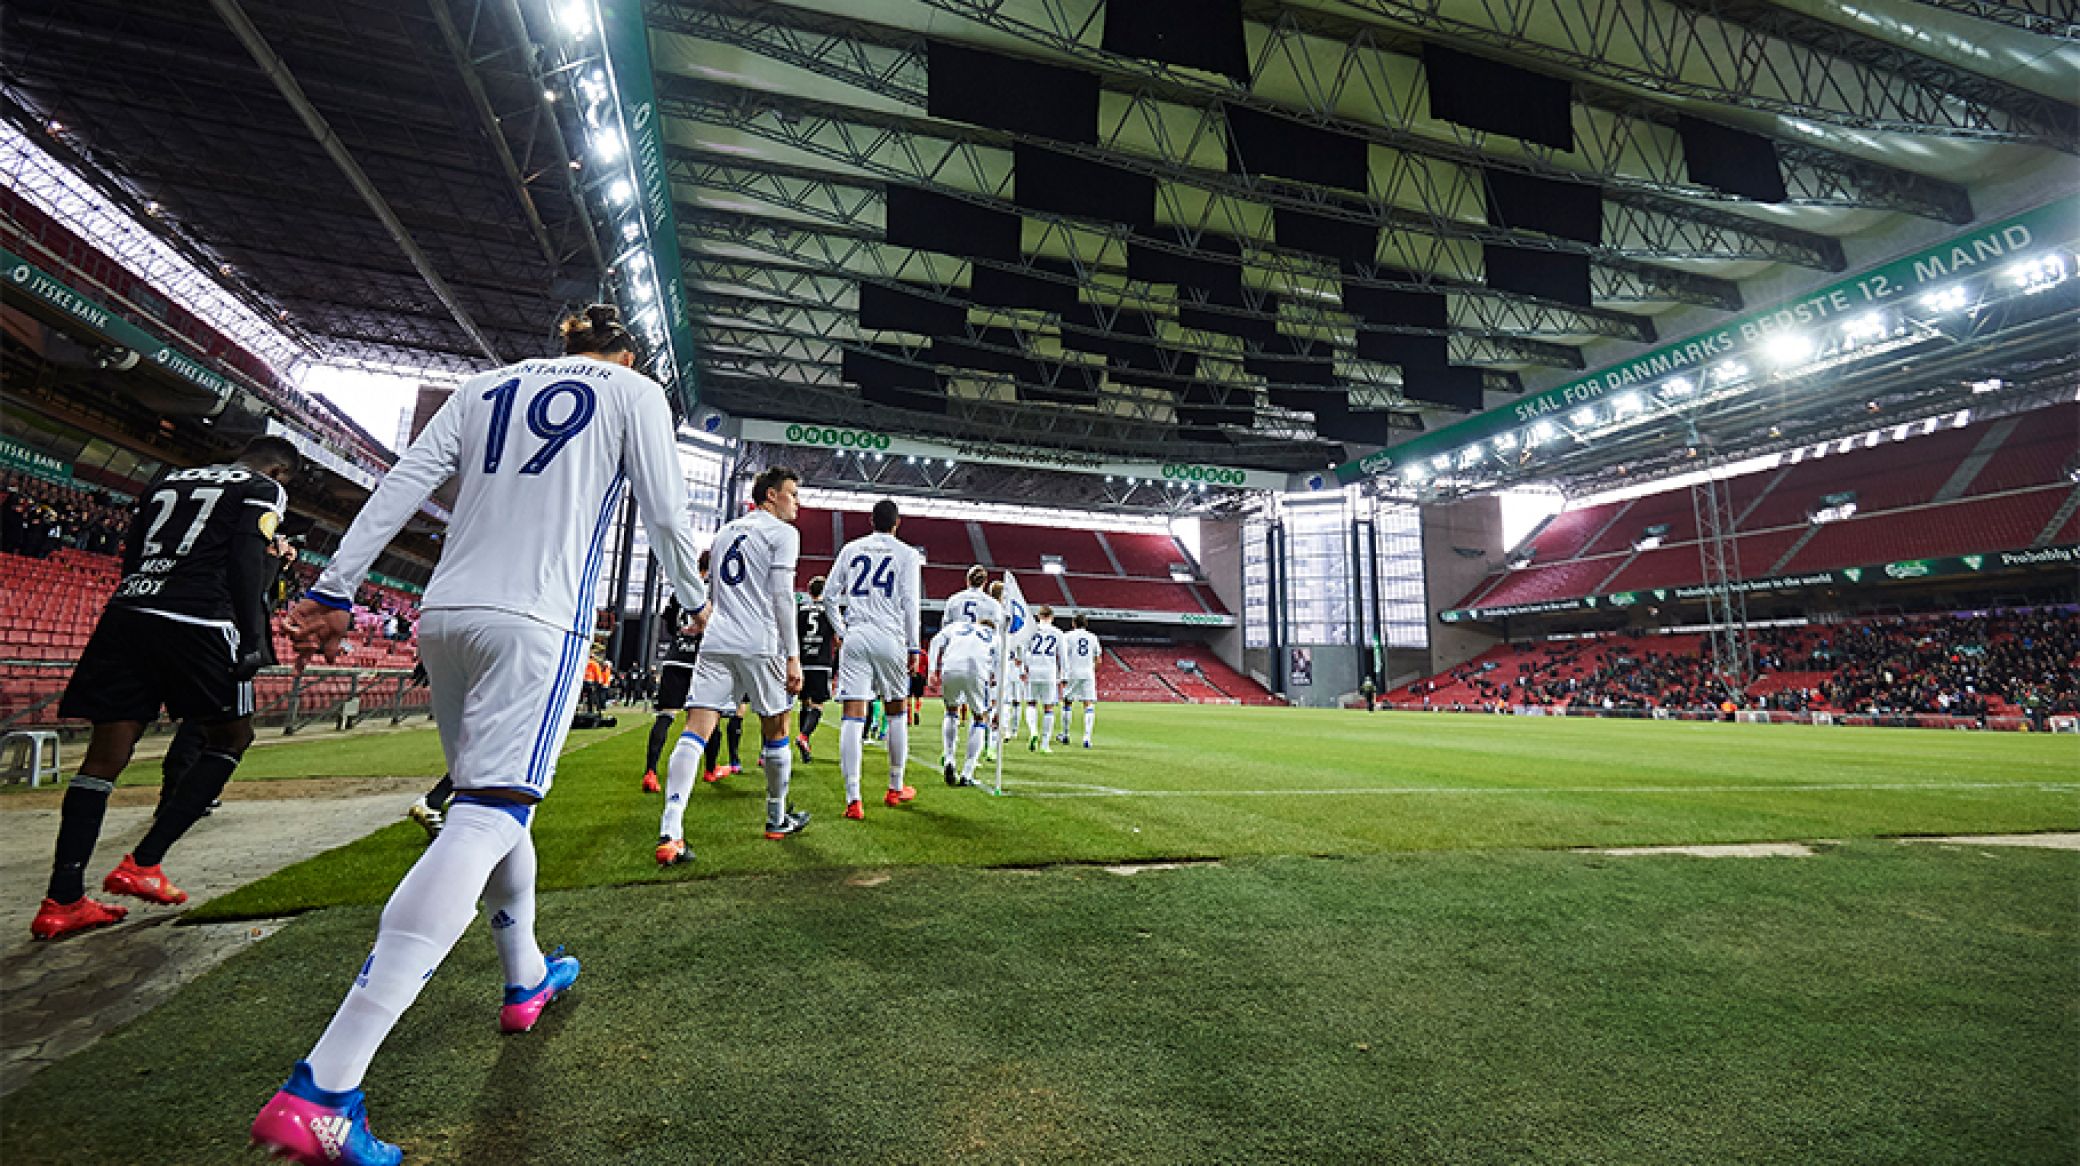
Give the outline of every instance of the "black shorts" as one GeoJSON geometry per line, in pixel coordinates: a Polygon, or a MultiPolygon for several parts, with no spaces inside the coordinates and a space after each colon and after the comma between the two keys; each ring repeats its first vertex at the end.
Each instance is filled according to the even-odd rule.
{"type": "Polygon", "coordinates": [[[683,663],[668,660],[660,666],[657,693],[654,707],[658,713],[674,713],[685,709],[694,668],[693,663],[683,663]]]}
{"type": "Polygon", "coordinates": [[[800,698],[805,704],[821,704],[831,700],[832,670],[827,667],[810,667],[803,670],[803,686],[800,698]]]}
{"type": "Polygon", "coordinates": [[[925,696],[927,684],[927,677],[920,673],[913,672],[910,677],[909,687],[910,695],[913,699],[921,699],[925,696]]]}
{"type": "Polygon", "coordinates": [[[232,680],[236,633],[224,627],[191,623],[120,606],[106,607],[66,687],[60,706],[60,716],[97,723],[129,721],[149,723],[157,719],[162,706],[171,719],[217,723],[236,719],[254,712],[253,685],[232,680]]]}

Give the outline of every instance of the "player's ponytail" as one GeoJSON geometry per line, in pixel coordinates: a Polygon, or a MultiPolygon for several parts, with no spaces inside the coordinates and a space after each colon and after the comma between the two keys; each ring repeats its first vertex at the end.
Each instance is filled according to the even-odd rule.
{"type": "Polygon", "coordinates": [[[636,350],[634,338],[620,323],[617,308],[611,305],[596,304],[588,307],[582,312],[565,318],[558,329],[567,355],[592,354],[605,355],[636,350]]]}

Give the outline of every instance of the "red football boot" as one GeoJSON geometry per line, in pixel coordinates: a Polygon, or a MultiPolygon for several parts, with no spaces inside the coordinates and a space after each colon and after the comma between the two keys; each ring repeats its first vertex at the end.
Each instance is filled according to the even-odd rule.
{"type": "Polygon", "coordinates": [[[856,799],[849,802],[844,809],[843,817],[849,820],[864,820],[863,803],[856,799]]]}
{"type": "Polygon", "coordinates": [[[105,904],[84,896],[64,905],[45,897],[30,926],[34,939],[46,940],[119,922],[127,915],[128,908],[120,905],[105,904]]]}
{"type": "Polygon", "coordinates": [[[661,787],[658,776],[655,770],[647,770],[642,781],[642,791],[649,794],[660,793],[661,787]]]}
{"type": "Polygon", "coordinates": [[[178,905],[187,901],[188,895],[171,884],[164,874],[161,866],[142,867],[136,864],[132,855],[126,854],[120,864],[104,878],[103,888],[106,893],[131,895],[159,905],[178,905]]]}
{"type": "Polygon", "coordinates": [[[899,806],[915,800],[917,793],[914,787],[906,784],[898,790],[890,790],[885,794],[884,803],[889,806],[899,806]]]}

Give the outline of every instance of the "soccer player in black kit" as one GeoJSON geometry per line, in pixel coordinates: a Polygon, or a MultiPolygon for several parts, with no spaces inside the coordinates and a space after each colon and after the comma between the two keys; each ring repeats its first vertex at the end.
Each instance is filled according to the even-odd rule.
{"type": "Polygon", "coordinates": [[[819,575],[808,583],[808,602],[798,611],[798,633],[804,682],[800,696],[802,712],[796,743],[804,764],[812,760],[810,739],[820,722],[823,704],[830,700],[832,672],[842,632],[823,598],[827,581],[819,575]]]}
{"type": "Polygon", "coordinates": [[[281,482],[301,464],[298,450],[283,437],[263,436],[249,442],[233,463],[167,471],[147,486],[132,517],[125,543],[122,577],[103,612],[62,697],[60,715],[94,723],[87,753],[65,794],[48,893],[32,923],[32,936],[45,940],[121,920],[128,909],[86,898],[83,874],[98,841],[108,798],[147,725],[165,713],[202,726],[204,747],[170,792],[146,836],[103,881],[103,890],[172,906],[187,899],[159,869],[166,851],[208,810],[252,740],[253,676],[273,658],[266,590],[275,575],[269,549],[288,502],[281,482]]]}
{"type": "MultiPolygon", "coordinates": [[[[694,667],[698,657],[701,637],[692,615],[681,608],[675,597],[667,602],[663,623],[671,631],[671,638],[659,670],[658,688],[654,706],[656,717],[649,735],[642,789],[648,794],[662,791],[657,771],[664,744],[669,740],[672,720],[684,710],[694,667]]],[[[698,570],[704,580],[708,578],[710,555],[704,549],[698,558],[698,570]]]]}

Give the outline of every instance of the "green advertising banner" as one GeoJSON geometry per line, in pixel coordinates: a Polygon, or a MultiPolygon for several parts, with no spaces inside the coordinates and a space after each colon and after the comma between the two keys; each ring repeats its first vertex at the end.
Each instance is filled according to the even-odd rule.
{"type": "Polygon", "coordinates": [[[1660,347],[1590,375],[1576,379],[1336,467],[1335,478],[1342,485],[1390,472],[1419,459],[1453,452],[1557,412],[1591,402],[1608,393],[1725,358],[1753,353],[1769,335],[1790,328],[1833,321],[1881,305],[1907,302],[1930,285],[2002,265],[2020,255],[2080,241],[2080,195],[2069,195],[2046,205],[1973,230],[1767,309],[1739,316],[1714,329],[1660,347]]]}
{"type": "MultiPolygon", "coordinates": [[[[657,111],[648,33],[639,0],[601,0],[595,5],[607,55],[608,79],[625,130],[627,156],[633,167],[634,206],[644,228],[644,254],[657,287],[669,352],[654,368],[657,377],[680,404],[682,416],[691,416],[698,399],[695,352],[687,296],[682,278],[671,182],[666,171],[662,126],[657,111]]],[[[638,320],[646,309],[628,313],[638,320]]]]}
{"type": "Polygon", "coordinates": [[[33,449],[14,440],[0,437],[0,467],[25,473],[35,477],[67,485],[73,485],[72,465],[60,459],[33,449]]]}
{"type": "MultiPolygon", "coordinates": [[[[1739,594],[1755,594],[1834,586],[1863,587],[1890,581],[1947,577],[2041,567],[2080,567],[2080,544],[2065,544],[2027,550],[1992,552],[1940,558],[1905,560],[1879,565],[1842,568],[1732,582],[1731,589],[1739,594]]],[[[1520,615],[1613,608],[1624,609],[1644,603],[1679,602],[1705,599],[1713,589],[1697,585],[1622,592],[1512,605],[1449,610],[1439,614],[1439,621],[1450,624],[1496,619],[1520,615]]]]}
{"type": "Polygon", "coordinates": [[[100,303],[14,253],[0,248],[0,272],[4,272],[4,286],[62,315],[76,327],[83,328],[110,344],[133,351],[182,380],[211,393],[221,400],[233,393],[233,383],[152,334],[103,307],[100,303]]]}

